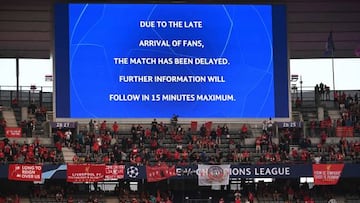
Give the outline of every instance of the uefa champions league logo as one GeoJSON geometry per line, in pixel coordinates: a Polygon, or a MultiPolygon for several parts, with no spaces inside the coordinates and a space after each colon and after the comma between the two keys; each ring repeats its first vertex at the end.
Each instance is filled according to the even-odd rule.
{"type": "Polygon", "coordinates": [[[129,166],[131,167],[127,168],[127,172],[126,170],[128,177],[133,178],[134,178],[138,177],[139,173],[139,169],[138,168],[134,166],[129,166]]]}

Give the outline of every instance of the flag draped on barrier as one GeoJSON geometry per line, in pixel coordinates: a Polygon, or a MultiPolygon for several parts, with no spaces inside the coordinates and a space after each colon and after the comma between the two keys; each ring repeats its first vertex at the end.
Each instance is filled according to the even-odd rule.
{"type": "Polygon", "coordinates": [[[161,165],[150,166],[146,166],[146,170],[147,180],[149,182],[155,182],[167,179],[171,177],[176,175],[176,170],[175,166],[169,166],[165,164],[161,164],[161,165]]]}
{"type": "Polygon", "coordinates": [[[229,184],[230,170],[230,165],[198,165],[198,185],[201,186],[223,185],[227,185],[229,184]]]}
{"type": "Polygon", "coordinates": [[[344,164],[313,164],[313,170],[314,184],[317,185],[335,185],[337,184],[343,170],[344,166],[344,164]]]}
{"type": "Polygon", "coordinates": [[[105,176],[105,164],[67,164],[67,182],[94,182],[103,181],[105,176]]]}
{"type": "Polygon", "coordinates": [[[42,177],[42,167],[41,165],[29,164],[11,164],[9,165],[8,176],[9,180],[26,181],[41,181],[42,177]]]}
{"type": "Polygon", "coordinates": [[[124,179],[124,173],[125,165],[106,165],[105,168],[105,175],[104,179],[107,180],[113,180],[124,179]]]}

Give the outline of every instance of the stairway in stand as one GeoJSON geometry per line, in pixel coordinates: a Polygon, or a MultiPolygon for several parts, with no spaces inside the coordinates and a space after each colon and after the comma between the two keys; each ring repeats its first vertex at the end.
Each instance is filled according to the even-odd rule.
{"type": "Polygon", "coordinates": [[[65,163],[73,163],[73,158],[75,154],[75,153],[72,148],[64,147],[63,146],[62,151],[64,158],[65,163]]]}
{"type": "Polygon", "coordinates": [[[15,116],[14,111],[11,109],[4,109],[2,113],[4,118],[6,122],[7,127],[18,127],[18,126],[15,116]]]}

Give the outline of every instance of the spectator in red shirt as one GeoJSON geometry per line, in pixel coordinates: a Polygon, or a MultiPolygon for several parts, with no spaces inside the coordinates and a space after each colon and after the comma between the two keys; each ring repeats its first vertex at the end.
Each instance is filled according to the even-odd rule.
{"type": "Polygon", "coordinates": [[[5,155],[2,149],[0,151],[0,163],[3,163],[5,160],[5,155]]]}
{"type": "Polygon", "coordinates": [[[119,127],[118,123],[115,121],[112,126],[112,129],[115,136],[118,135],[119,127]]]}
{"type": "Polygon", "coordinates": [[[299,97],[297,97],[295,103],[296,107],[298,108],[302,106],[302,102],[299,97]]]}
{"type": "Polygon", "coordinates": [[[56,162],[56,152],[57,151],[54,150],[50,151],[50,156],[49,154],[50,160],[53,164],[54,163],[56,162]]]}
{"type": "Polygon", "coordinates": [[[259,138],[256,138],[255,144],[256,148],[256,150],[255,148],[256,153],[260,153],[261,151],[261,137],[257,137],[259,138]]]}
{"type": "Polygon", "coordinates": [[[293,201],[294,197],[294,193],[295,193],[293,189],[291,188],[293,187],[288,187],[287,191],[288,199],[289,201],[293,201]]]}
{"type": "Polygon", "coordinates": [[[145,131],[145,136],[148,140],[149,139],[151,138],[151,134],[152,134],[150,129],[148,128],[146,128],[145,131]]]}
{"type": "Polygon", "coordinates": [[[40,140],[38,136],[37,135],[34,141],[35,146],[39,146],[40,144],[40,140]]]}
{"type": "Polygon", "coordinates": [[[12,109],[13,108],[18,107],[19,102],[18,102],[17,98],[13,98],[15,99],[12,99],[11,104],[12,109]]]}
{"type": "Polygon", "coordinates": [[[175,149],[174,156],[174,161],[178,162],[180,159],[180,153],[176,150],[175,149]]]}
{"type": "Polygon", "coordinates": [[[105,120],[101,123],[100,128],[100,134],[105,134],[106,133],[107,125],[106,120],[105,120]]]}
{"type": "Polygon", "coordinates": [[[337,151],[336,156],[337,161],[342,162],[344,161],[344,154],[340,153],[342,152],[338,152],[337,151]]]}
{"type": "Polygon", "coordinates": [[[188,155],[189,155],[186,149],[184,149],[182,153],[182,160],[188,161],[188,155]]]}
{"type": "Polygon", "coordinates": [[[297,161],[299,159],[299,155],[297,149],[293,148],[292,147],[291,154],[291,155],[294,161],[297,161]]]}
{"type": "Polygon", "coordinates": [[[311,120],[310,125],[310,136],[313,137],[315,136],[315,132],[317,125],[316,127],[317,124],[315,120],[311,120]]]}
{"type": "Polygon", "coordinates": [[[156,156],[155,159],[158,160],[162,159],[163,155],[163,149],[162,148],[158,148],[157,150],[156,148],[155,155],[156,156]]]}
{"type": "Polygon", "coordinates": [[[248,195],[248,200],[250,203],[254,203],[254,194],[251,192],[249,192],[248,195]]]}
{"type": "Polygon", "coordinates": [[[334,102],[338,102],[339,95],[337,91],[334,91],[334,96],[333,94],[334,98],[334,102]]]}
{"type": "Polygon", "coordinates": [[[192,142],[189,142],[187,146],[187,150],[190,152],[192,152],[194,147],[193,146],[192,142]]]}
{"type": "Polygon", "coordinates": [[[150,145],[150,146],[152,150],[156,150],[158,147],[158,143],[156,139],[154,137],[152,140],[151,138],[150,145]]]}
{"type": "Polygon", "coordinates": [[[241,130],[240,137],[240,141],[243,146],[245,143],[245,139],[248,135],[248,128],[246,124],[243,124],[241,130]]]}
{"type": "Polygon", "coordinates": [[[35,163],[34,154],[34,152],[30,150],[29,150],[26,155],[26,159],[28,162],[29,163],[35,163]]]}
{"type": "Polygon", "coordinates": [[[103,163],[108,164],[110,163],[110,157],[107,155],[106,154],[103,158],[103,163]]]}
{"type": "Polygon", "coordinates": [[[57,141],[55,144],[56,149],[58,153],[62,152],[62,145],[60,141],[57,141]]]}
{"type": "Polygon", "coordinates": [[[325,131],[322,131],[321,134],[321,143],[320,141],[321,145],[324,145],[326,143],[327,135],[325,131]]]}
{"type": "Polygon", "coordinates": [[[242,153],[242,157],[244,162],[249,162],[250,160],[250,155],[249,151],[245,149],[242,153]]]}
{"type": "Polygon", "coordinates": [[[304,203],[315,203],[314,199],[310,197],[308,199],[304,200],[304,203]]]}
{"type": "Polygon", "coordinates": [[[72,161],[73,159],[73,163],[79,163],[79,158],[76,154],[74,155],[72,161]]]}
{"type": "Polygon", "coordinates": [[[279,152],[276,152],[274,158],[275,158],[275,162],[280,163],[281,161],[281,156],[279,152]]]}
{"type": "Polygon", "coordinates": [[[307,150],[305,149],[304,148],[301,152],[301,161],[306,162],[308,160],[309,156],[309,154],[307,150]]]}

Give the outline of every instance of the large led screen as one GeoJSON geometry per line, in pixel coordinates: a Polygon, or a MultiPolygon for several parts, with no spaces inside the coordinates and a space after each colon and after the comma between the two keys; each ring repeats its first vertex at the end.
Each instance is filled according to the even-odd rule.
{"type": "Polygon", "coordinates": [[[288,67],[285,6],[266,5],[172,4],[57,4],[55,10],[55,74],[56,118],[168,118],[176,114],[183,118],[289,118],[288,67]]]}

